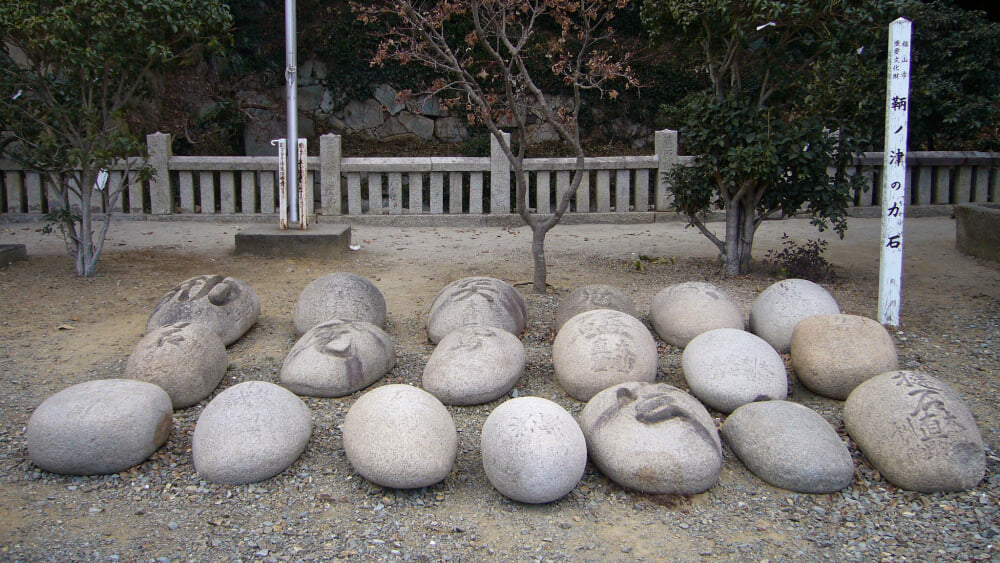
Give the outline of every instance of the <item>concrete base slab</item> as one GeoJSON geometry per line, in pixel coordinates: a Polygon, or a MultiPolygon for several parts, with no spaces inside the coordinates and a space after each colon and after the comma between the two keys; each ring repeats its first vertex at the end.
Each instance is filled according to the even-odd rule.
{"type": "Polygon", "coordinates": [[[26,246],[22,244],[0,244],[0,266],[10,264],[17,261],[27,260],[26,246]]]}
{"type": "Polygon", "coordinates": [[[988,260],[1000,261],[1000,203],[969,203],[956,206],[955,210],[957,246],[963,253],[988,260]]]}
{"type": "Polygon", "coordinates": [[[235,251],[236,255],[245,254],[278,257],[340,258],[348,249],[351,239],[351,227],[343,224],[319,224],[311,225],[308,230],[292,229],[280,230],[277,225],[264,225],[258,224],[249,226],[235,235],[235,251]]]}

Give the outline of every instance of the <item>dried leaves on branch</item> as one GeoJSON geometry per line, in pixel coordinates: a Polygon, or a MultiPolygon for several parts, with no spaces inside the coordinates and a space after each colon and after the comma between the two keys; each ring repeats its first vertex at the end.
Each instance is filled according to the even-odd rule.
{"type": "Polygon", "coordinates": [[[582,90],[595,90],[612,99],[618,96],[615,86],[638,87],[629,65],[630,54],[615,44],[611,24],[616,12],[628,4],[623,0],[518,0],[468,1],[444,0],[429,2],[397,0],[353,5],[361,20],[369,23],[381,19],[392,22],[385,32],[371,64],[414,63],[426,66],[442,77],[428,86],[429,93],[438,94],[454,112],[464,112],[469,123],[486,127],[512,165],[517,211],[533,231],[534,291],[545,292],[544,236],[564,215],[586,172],[578,125],[582,90]],[[534,215],[529,209],[528,178],[523,163],[529,141],[529,125],[546,123],[572,151],[578,162],[569,188],[561,194],[554,214],[534,215]],[[570,98],[568,103],[556,104],[555,94],[570,98]],[[505,129],[512,130],[514,141],[505,133],[505,129]]]}

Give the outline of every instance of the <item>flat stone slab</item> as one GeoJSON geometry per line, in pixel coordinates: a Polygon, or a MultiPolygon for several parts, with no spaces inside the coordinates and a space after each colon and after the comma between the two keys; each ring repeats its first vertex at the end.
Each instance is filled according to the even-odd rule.
{"type": "Polygon", "coordinates": [[[259,224],[248,226],[235,235],[235,255],[245,254],[272,257],[340,258],[347,252],[351,239],[351,227],[343,224],[313,224],[306,231],[293,227],[283,231],[275,224],[259,224]]]}
{"type": "Polygon", "coordinates": [[[27,260],[26,246],[22,244],[0,244],[0,266],[11,264],[16,261],[22,261],[27,260]]]}

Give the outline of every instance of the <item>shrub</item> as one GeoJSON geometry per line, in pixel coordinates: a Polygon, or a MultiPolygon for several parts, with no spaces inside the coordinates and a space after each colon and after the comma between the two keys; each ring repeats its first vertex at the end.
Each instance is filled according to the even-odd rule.
{"type": "Polygon", "coordinates": [[[836,278],[833,265],[822,256],[828,245],[828,241],[820,239],[809,240],[800,245],[783,232],[782,239],[783,248],[779,251],[771,250],[765,256],[764,264],[774,268],[783,278],[795,278],[804,279],[815,282],[824,281],[831,281],[836,278]]]}

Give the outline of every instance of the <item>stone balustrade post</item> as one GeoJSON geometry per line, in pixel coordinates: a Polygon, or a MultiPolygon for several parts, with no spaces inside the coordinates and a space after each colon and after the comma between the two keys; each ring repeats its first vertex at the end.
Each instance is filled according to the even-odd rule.
{"type": "Polygon", "coordinates": [[[172,155],[171,145],[172,141],[171,135],[157,132],[147,136],[148,163],[153,169],[155,174],[149,183],[150,210],[153,215],[166,215],[172,213],[172,199],[169,166],[169,161],[172,155]]]}
{"type": "MultiPolygon", "coordinates": [[[[511,209],[510,193],[511,163],[501,148],[499,141],[491,135],[491,144],[490,167],[491,176],[490,187],[490,214],[503,214],[510,213],[511,209]]],[[[508,133],[503,133],[506,143],[510,144],[510,137],[508,133]]]]}
{"type": "Polygon", "coordinates": [[[655,153],[658,161],[655,198],[655,211],[669,211],[672,205],[673,198],[668,181],[664,175],[678,162],[678,131],[668,130],[655,131],[654,142],[655,153]]]}
{"type": "Polygon", "coordinates": [[[341,203],[342,197],[341,177],[342,173],[342,143],[340,135],[332,134],[325,134],[320,137],[320,171],[321,207],[317,212],[326,215],[338,215],[342,213],[341,203]]]}

